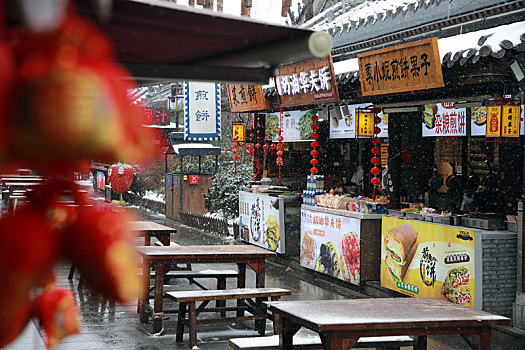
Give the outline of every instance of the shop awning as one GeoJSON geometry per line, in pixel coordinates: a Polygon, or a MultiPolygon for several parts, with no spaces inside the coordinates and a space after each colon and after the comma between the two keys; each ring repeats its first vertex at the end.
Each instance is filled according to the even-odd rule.
{"type": "Polygon", "coordinates": [[[119,61],[128,67],[138,80],[168,79],[173,80],[200,80],[222,82],[249,82],[266,84],[274,68],[279,64],[313,57],[308,45],[320,34],[311,30],[294,27],[269,24],[251,19],[179,5],[165,1],[149,0],[114,0],[109,20],[98,22],[97,11],[91,0],[77,0],[77,8],[79,13],[96,21],[117,47],[119,61]]]}
{"type": "Polygon", "coordinates": [[[198,143],[186,143],[184,144],[177,144],[172,146],[173,152],[178,155],[183,156],[194,156],[215,155],[220,155],[221,151],[221,148],[210,144],[198,143]]]}

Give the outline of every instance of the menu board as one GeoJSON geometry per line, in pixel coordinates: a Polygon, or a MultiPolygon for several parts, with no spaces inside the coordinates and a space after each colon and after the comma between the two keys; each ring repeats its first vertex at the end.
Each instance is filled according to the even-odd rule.
{"type": "MultiPolygon", "coordinates": [[[[471,136],[486,136],[487,106],[481,106],[479,107],[475,107],[471,108],[471,136]]],[[[525,121],[524,114],[525,116],[524,107],[522,104],[521,108],[520,119],[520,135],[525,135],[525,121]]]]}
{"type": "Polygon", "coordinates": [[[454,108],[454,103],[440,103],[434,104],[424,105],[422,125],[422,137],[448,136],[466,136],[466,108],[454,108]]]}
{"type": "Polygon", "coordinates": [[[284,220],[284,207],[283,200],[272,196],[240,191],[239,194],[239,210],[240,222],[239,224],[240,238],[244,241],[275,252],[280,253],[285,253],[284,220]]]}
{"type": "MultiPolygon", "coordinates": [[[[361,108],[366,109],[367,105],[369,108],[371,104],[360,104],[356,105],[347,105],[337,106],[333,107],[340,110],[330,112],[330,118],[329,137],[333,139],[342,138],[356,138],[356,109],[361,108]]],[[[381,111],[377,116],[381,118],[381,122],[377,125],[381,130],[377,137],[384,138],[388,138],[388,114],[383,114],[381,111]]]]}
{"type": "Polygon", "coordinates": [[[311,117],[315,115],[314,110],[303,110],[299,111],[289,111],[283,112],[282,119],[282,123],[280,124],[280,114],[266,114],[266,136],[273,141],[277,143],[278,132],[279,126],[281,129],[281,135],[283,138],[283,142],[312,141],[311,137],[312,131],[311,127],[313,123],[311,117]]]}
{"type": "Polygon", "coordinates": [[[475,238],[474,231],[462,228],[419,221],[404,220],[391,217],[383,216],[382,221],[381,268],[381,286],[395,291],[415,297],[432,297],[475,308],[475,282],[476,278],[475,259],[475,238]]]}
{"type": "Polygon", "coordinates": [[[354,284],[360,284],[360,225],[361,221],[358,219],[302,209],[301,212],[301,236],[300,265],[354,284]]]}

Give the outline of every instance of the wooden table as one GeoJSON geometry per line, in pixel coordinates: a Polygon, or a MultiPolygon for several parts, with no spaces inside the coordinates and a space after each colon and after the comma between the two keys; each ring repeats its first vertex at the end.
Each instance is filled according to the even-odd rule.
{"type": "Polygon", "coordinates": [[[168,227],[154,222],[148,221],[132,221],[131,224],[132,230],[135,232],[143,233],[145,240],[145,245],[148,246],[151,244],[151,237],[156,237],[165,247],[170,245],[170,233],[175,233],[178,231],[174,228],[168,227]]]}
{"type": "MultiPolygon", "coordinates": [[[[152,311],[153,325],[153,330],[156,334],[162,330],[163,304],[163,283],[166,270],[165,265],[169,264],[202,263],[210,264],[213,263],[236,263],[239,270],[239,276],[237,280],[237,288],[246,288],[246,265],[250,266],[254,271],[256,275],[256,287],[265,287],[265,258],[276,257],[276,253],[255,246],[245,245],[197,245],[195,246],[146,246],[137,248],[139,253],[143,258],[143,276],[149,276],[151,267],[155,267],[155,279],[154,306],[152,311]]],[[[145,278],[138,306],[141,322],[146,323],[148,320],[148,315],[151,311],[149,305],[148,299],[149,291],[149,279],[145,278]]]]}
{"type": "Polygon", "coordinates": [[[460,334],[473,349],[490,349],[491,339],[490,329],[492,325],[507,325],[511,323],[510,319],[500,316],[458,305],[442,300],[430,298],[379,298],[375,299],[290,301],[266,302],[276,319],[279,336],[279,349],[290,349],[293,335],[303,326],[319,333],[323,344],[323,349],[350,349],[360,337],[398,335],[415,335],[414,349],[426,349],[426,336],[436,334],[460,334]]]}

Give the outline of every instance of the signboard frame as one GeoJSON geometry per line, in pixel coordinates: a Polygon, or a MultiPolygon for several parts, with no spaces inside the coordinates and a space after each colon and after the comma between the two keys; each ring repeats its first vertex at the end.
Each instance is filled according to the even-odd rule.
{"type": "Polygon", "coordinates": [[[198,82],[191,82],[185,81],[184,86],[184,139],[194,141],[215,141],[220,139],[221,135],[221,101],[220,84],[216,83],[198,82]],[[192,93],[196,94],[196,98],[190,97],[192,93]],[[196,123],[204,121],[199,119],[206,119],[205,123],[196,123]]]}
{"type": "Polygon", "coordinates": [[[229,99],[230,109],[231,112],[248,112],[265,110],[269,109],[269,103],[265,97],[262,85],[244,84],[227,84],[228,95],[229,99]],[[239,90],[241,101],[238,100],[237,95],[237,90],[239,90]]]}
{"type": "Polygon", "coordinates": [[[278,74],[275,78],[275,83],[280,107],[288,107],[301,106],[322,103],[336,102],[340,100],[333,63],[332,56],[328,55],[327,57],[310,59],[300,61],[288,64],[278,66],[278,74]],[[308,72],[308,78],[313,72],[317,76],[320,70],[330,75],[330,89],[303,92],[288,95],[283,93],[283,89],[281,83],[282,77],[289,76],[294,76],[299,79],[302,73],[308,72]],[[326,72],[325,68],[329,71],[326,72]]]}
{"type": "Polygon", "coordinates": [[[444,83],[438,46],[436,37],[364,53],[358,54],[359,70],[362,95],[368,96],[397,93],[443,87],[444,83]],[[423,61],[419,66],[418,63],[421,58],[423,61]],[[419,74],[424,69],[425,73],[419,74]],[[382,82],[384,76],[385,83],[382,82]],[[420,77],[425,75],[427,78],[420,77]]]}

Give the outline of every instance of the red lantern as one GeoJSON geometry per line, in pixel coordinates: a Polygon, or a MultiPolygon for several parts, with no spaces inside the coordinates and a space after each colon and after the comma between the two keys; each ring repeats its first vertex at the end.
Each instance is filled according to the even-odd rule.
{"type": "Polygon", "coordinates": [[[312,157],[317,157],[319,153],[318,151],[314,149],[314,151],[313,149],[310,153],[312,157]]]}
{"type": "Polygon", "coordinates": [[[371,151],[374,155],[376,155],[380,153],[380,148],[376,146],[377,147],[373,147],[371,151]]]}
{"type": "Polygon", "coordinates": [[[261,144],[259,143],[257,143],[255,144],[256,152],[258,155],[259,149],[261,146],[261,144]]]}
{"type": "Polygon", "coordinates": [[[277,155],[280,157],[282,157],[283,153],[282,149],[281,151],[280,149],[278,152],[277,150],[277,155]]]}
{"type": "Polygon", "coordinates": [[[313,124],[311,127],[312,130],[319,130],[319,125],[317,124],[313,124]]]}
{"type": "Polygon", "coordinates": [[[317,141],[313,141],[311,144],[312,149],[313,148],[315,148],[319,147],[319,143],[317,141]]]}
{"type": "Polygon", "coordinates": [[[375,177],[371,179],[371,183],[374,185],[379,185],[381,182],[379,178],[375,177]]]}
{"type": "Polygon", "coordinates": [[[315,167],[313,167],[310,169],[310,173],[315,175],[316,173],[317,175],[318,169],[315,167]]]}
{"type": "Polygon", "coordinates": [[[315,115],[311,117],[311,119],[313,122],[317,122],[319,119],[317,115],[315,115]]]}
{"type": "Polygon", "coordinates": [[[377,145],[381,143],[381,142],[380,138],[376,137],[375,137],[371,139],[372,144],[377,145]]]}
{"type": "Polygon", "coordinates": [[[380,169],[376,167],[373,167],[370,171],[373,175],[377,176],[380,172],[380,169]]]}
{"type": "Polygon", "coordinates": [[[310,164],[314,166],[318,164],[318,160],[314,158],[312,160],[311,158],[310,164]]]}
{"type": "Polygon", "coordinates": [[[380,163],[380,158],[377,157],[378,154],[380,154],[380,149],[377,145],[381,142],[379,137],[376,136],[382,131],[377,125],[381,122],[381,118],[377,115],[382,110],[378,109],[371,109],[376,114],[374,118],[374,137],[371,142],[375,145],[371,151],[375,156],[371,159],[371,163],[375,166],[369,171],[375,176],[371,180],[371,184],[375,185],[374,186],[373,191],[373,198],[375,201],[376,193],[376,186],[380,184],[380,179],[376,177],[381,171],[378,166],[380,163]]]}
{"type": "Polygon", "coordinates": [[[379,165],[380,163],[380,158],[376,157],[374,157],[371,159],[371,163],[375,165],[379,165]]]}
{"type": "Polygon", "coordinates": [[[319,134],[315,131],[319,130],[319,124],[318,126],[317,122],[319,119],[317,115],[311,117],[311,119],[313,123],[311,126],[312,133],[311,136],[314,140],[315,141],[311,142],[311,147],[314,148],[310,153],[313,158],[314,159],[311,159],[310,163],[313,167],[310,169],[310,173],[313,175],[317,173],[318,169],[314,166],[318,165],[318,161],[316,158],[319,154],[319,152],[315,149],[319,146],[319,142],[316,140],[319,138],[319,134]]]}
{"type": "Polygon", "coordinates": [[[320,138],[319,137],[319,134],[317,133],[312,133],[311,136],[311,138],[316,139],[320,138]]]}

